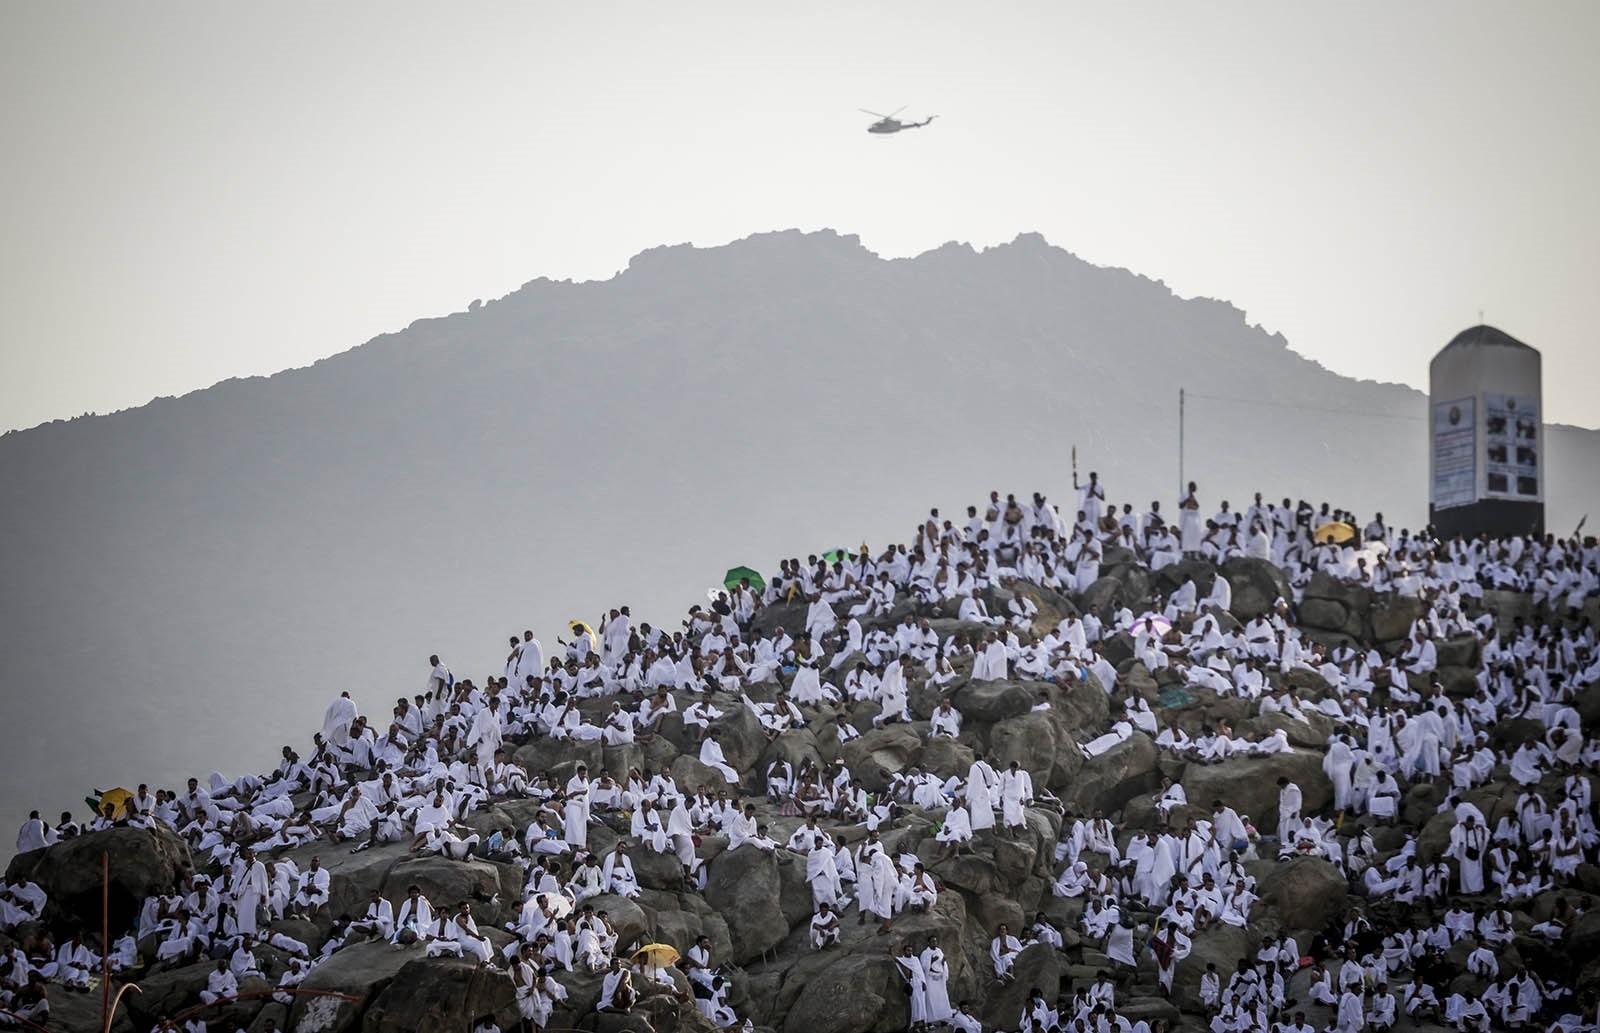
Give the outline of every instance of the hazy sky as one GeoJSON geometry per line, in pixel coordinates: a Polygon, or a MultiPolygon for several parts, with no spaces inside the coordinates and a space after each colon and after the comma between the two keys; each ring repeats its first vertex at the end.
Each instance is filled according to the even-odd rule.
{"type": "Polygon", "coordinates": [[[1458,331],[1484,318],[1544,351],[1547,418],[1600,426],[1597,264],[1600,132],[1600,3],[1557,3],[929,3],[851,5],[677,4],[82,4],[51,1],[0,6],[0,213],[0,429],[134,405],[229,378],[302,365],[424,316],[448,313],[537,277],[604,279],[644,247],[687,241],[712,245],[767,229],[835,227],[887,256],[914,254],[951,239],[991,245],[1029,229],[1096,263],[1126,266],[1188,294],[1227,298],[1300,351],[1345,374],[1425,386],[1429,357],[1458,331]],[[858,109],[902,106],[934,126],[891,137],[869,137],[858,109]]]}

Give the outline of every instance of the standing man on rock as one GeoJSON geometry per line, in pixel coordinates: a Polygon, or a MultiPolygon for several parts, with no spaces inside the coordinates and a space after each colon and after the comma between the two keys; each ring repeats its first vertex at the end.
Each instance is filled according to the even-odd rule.
{"type": "Polygon", "coordinates": [[[965,790],[971,828],[974,833],[995,827],[992,799],[992,790],[998,787],[999,777],[985,760],[982,752],[977,752],[969,769],[965,790]]]}
{"type": "Polygon", "coordinates": [[[914,952],[913,945],[908,941],[902,945],[900,954],[894,957],[898,972],[907,985],[910,1009],[910,1030],[919,1030],[929,1022],[927,1007],[927,979],[919,957],[914,952]]]}
{"type": "Polygon", "coordinates": [[[1461,823],[1451,829],[1446,855],[1456,859],[1460,892],[1466,896],[1484,892],[1484,859],[1488,844],[1488,830],[1478,824],[1476,816],[1468,813],[1461,823]]]}
{"type": "Polygon", "coordinates": [[[431,655],[428,659],[430,666],[430,673],[425,686],[425,692],[433,696],[437,700],[453,686],[454,682],[453,676],[437,655],[431,655]]]}
{"type": "Polygon", "coordinates": [[[1083,515],[1088,526],[1096,529],[1100,527],[1106,496],[1103,486],[1098,480],[1098,473],[1091,470],[1087,484],[1079,485],[1074,469],[1074,489],[1079,492],[1078,509],[1083,515]]]}
{"type": "Polygon", "coordinates": [[[953,1015],[948,994],[949,966],[945,953],[939,945],[938,935],[928,935],[926,945],[920,956],[925,981],[926,1011],[926,1021],[933,1025],[948,1023],[953,1015]]]}
{"type": "Polygon", "coordinates": [[[1024,807],[1033,802],[1034,792],[1030,773],[1020,768],[1019,762],[1014,760],[1010,764],[1008,770],[1000,776],[1000,785],[1004,827],[1008,835],[1015,839],[1017,830],[1026,826],[1024,807]]]}
{"type": "Polygon", "coordinates": [[[244,856],[244,869],[234,886],[235,916],[239,934],[257,935],[258,910],[269,890],[265,864],[258,858],[254,849],[247,847],[244,856]]]}
{"type": "Polygon", "coordinates": [[[1279,811],[1278,838],[1280,846],[1287,844],[1293,829],[1297,827],[1303,802],[1303,794],[1299,787],[1285,776],[1280,776],[1277,781],[1279,789],[1279,811]]]}
{"type": "Polygon", "coordinates": [[[589,782],[586,764],[579,763],[575,773],[566,784],[564,794],[564,840],[578,852],[587,849],[587,831],[590,815],[589,782]]]}
{"type": "Polygon", "coordinates": [[[1191,481],[1178,503],[1180,522],[1180,547],[1185,557],[1194,557],[1199,555],[1203,530],[1199,510],[1196,482],[1191,481]]]}

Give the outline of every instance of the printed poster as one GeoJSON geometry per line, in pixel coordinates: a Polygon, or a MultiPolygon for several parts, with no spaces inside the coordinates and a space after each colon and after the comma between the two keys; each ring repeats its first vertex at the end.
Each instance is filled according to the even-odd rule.
{"type": "Polygon", "coordinates": [[[1542,497],[1540,470],[1538,405],[1535,399],[1525,396],[1486,392],[1483,396],[1485,405],[1484,466],[1484,496],[1534,501],[1542,497]]]}
{"type": "Polygon", "coordinates": [[[1476,439],[1475,398],[1469,397],[1461,400],[1435,404],[1433,416],[1433,476],[1432,499],[1434,506],[1441,509],[1470,504],[1476,500],[1477,477],[1476,470],[1476,439]]]}

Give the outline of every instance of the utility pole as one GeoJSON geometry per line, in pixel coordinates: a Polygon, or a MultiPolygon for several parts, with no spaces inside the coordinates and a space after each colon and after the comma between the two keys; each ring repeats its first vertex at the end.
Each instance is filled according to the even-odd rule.
{"type": "Polygon", "coordinates": [[[1182,498],[1186,483],[1184,472],[1184,444],[1185,422],[1185,389],[1180,386],[1179,397],[1179,439],[1178,446],[1179,477],[1178,496],[1182,498]]]}

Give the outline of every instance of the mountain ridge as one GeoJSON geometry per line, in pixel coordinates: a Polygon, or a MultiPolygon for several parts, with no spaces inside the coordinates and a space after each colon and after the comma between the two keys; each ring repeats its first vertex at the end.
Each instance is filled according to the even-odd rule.
{"type": "Polygon", "coordinates": [[[267,373],[227,377],[213,383],[176,394],[159,395],[142,404],[104,412],[92,412],[44,421],[33,426],[0,431],[0,438],[25,434],[44,428],[109,417],[181,399],[230,384],[270,381],[300,371],[310,369],[414,331],[420,331],[452,319],[471,315],[511,301],[530,289],[569,287],[580,288],[610,284],[632,274],[650,270],[659,261],[739,250],[771,240],[829,241],[852,246],[837,249],[836,254],[857,253],[871,263],[895,264],[920,263],[940,255],[972,258],[1021,247],[1059,257],[1088,270],[1123,275],[1157,289],[1159,293],[1182,303],[1214,304],[1237,316],[1246,329],[1259,331],[1291,353],[1320,369],[1351,382],[1419,391],[1407,384],[1338,374],[1315,359],[1297,351],[1281,332],[1268,330],[1263,324],[1250,322],[1247,311],[1224,298],[1179,294],[1164,281],[1122,266],[1096,264],[1052,243],[1036,231],[1020,231],[1012,240],[982,247],[955,239],[911,256],[884,257],[861,243],[860,236],[827,229],[808,231],[790,229],[758,232],[720,245],[702,246],[687,242],[653,246],[637,253],[624,266],[605,278],[580,279],[539,276],[495,299],[475,299],[465,307],[441,314],[418,317],[400,329],[382,332],[360,343],[305,364],[267,373]]]}

